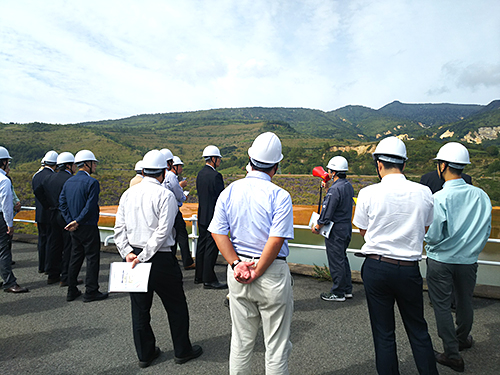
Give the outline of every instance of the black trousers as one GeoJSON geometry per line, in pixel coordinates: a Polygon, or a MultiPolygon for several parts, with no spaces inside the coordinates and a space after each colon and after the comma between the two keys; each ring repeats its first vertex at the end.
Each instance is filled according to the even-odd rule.
{"type": "MultiPolygon", "coordinates": [[[[152,264],[147,293],[130,293],[131,303],[134,342],[139,361],[148,361],[153,357],[155,350],[155,337],[150,324],[151,319],[150,310],[152,305],[154,292],[159,296],[167,313],[174,350],[175,357],[186,357],[193,351],[189,337],[189,316],[187,303],[183,288],[182,273],[176,258],[172,252],[158,252],[149,260],[152,264]]],[[[141,249],[133,249],[136,255],[140,254],[141,249]]]]}
{"type": "Polygon", "coordinates": [[[199,233],[198,244],[196,252],[196,260],[195,281],[199,282],[208,283],[218,282],[218,280],[214,270],[218,255],[218,248],[211,234],[204,225],[198,225],[199,233]]]}
{"type": "Polygon", "coordinates": [[[332,280],[332,286],[330,292],[338,296],[343,296],[347,293],[351,294],[352,290],[351,271],[349,262],[346,251],[349,245],[351,239],[352,227],[351,222],[346,223],[335,223],[331,231],[329,238],[325,239],[326,250],[330,273],[332,280]]]}
{"type": "Polygon", "coordinates": [[[65,223],[60,212],[58,210],[53,212],[53,216],[50,225],[50,234],[48,238],[48,242],[49,244],[46,255],[47,261],[47,271],[49,279],[55,279],[60,277],[62,281],[66,282],[68,278],[68,269],[71,251],[71,237],[70,232],[64,229],[65,223]]]}
{"type": "Polygon", "coordinates": [[[46,258],[48,243],[48,239],[50,232],[50,224],[43,222],[37,222],[38,236],[38,271],[41,273],[46,272],[48,267],[47,262],[47,256],[46,258]]]}
{"type": "Polygon", "coordinates": [[[179,210],[176,216],[174,224],[174,228],[176,232],[176,236],[175,239],[176,243],[174,246],[175,251],[174,252],[175,256],[177,249],[177,245],[178,243],[181,253],[181,255],[184,267],[188,267],[194,263],[191,254],[189,246],[189,242],[188,233],[186,228],[186,224],[183,218],[182,214],[179,210]]]}
{"type": "Polygon", "coordinates": [[[412,266],[402,266],[388,263],[370,258],[366,258],[363,264],[361,273],[365,289],[376,355],[376,365],[378,374],[399,374],[395,332],[395,317],[394,304],[397,303],[410,344],[419,374],[438,374],[431,339],[428,333],[427,324],[424,317],[423,296],[423,282],[418,265],[412,266]]]}
{"type": "Polygon", "coordinates": [[[68,292],[76,292],[78,275],[80,271],[84,259],[86,259],[86,276],[85,280],[86,292],[88,295],[96,293],[99,288],[98,282],[100,259],[100,238],[97,226],[89,225],[80,225],[77,230],[71,232],[71,236],[72,244],[70,260],[68,271],[68,292]]]}

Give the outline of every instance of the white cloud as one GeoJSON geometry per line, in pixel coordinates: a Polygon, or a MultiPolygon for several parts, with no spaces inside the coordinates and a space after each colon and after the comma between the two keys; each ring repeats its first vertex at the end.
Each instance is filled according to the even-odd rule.
{"type": "Polygon", "coordinates": [[[396,99],[411,102],[443,101],[485,104],[498,97],[498,64],[500,52],[499,18],[500,4],[497,0],[418,1],[372,0],[333,1],[329,0],[239,0],[174,1],[154,0],[61,1],[7,0],[0,4],[0,121],[38,121],[62,123],[125,117],[137,114],[229,107],[265,106],[306,107],[330,110],[349,104],[359,104],[376,108],[396,99]]]}

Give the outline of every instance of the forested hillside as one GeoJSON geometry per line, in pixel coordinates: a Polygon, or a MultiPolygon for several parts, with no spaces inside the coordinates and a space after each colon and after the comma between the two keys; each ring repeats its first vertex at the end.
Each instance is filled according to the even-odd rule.
{"type": "MultiPolygon", "coordinates": [[[[149,149],[169,148],[185,162],[184,175],[193,178],[204,163],[201,154],[204,147],[212,143],[219,147],[223,156],[221,171],[226,176],[243,175],[248,161],[247,150],[256,136],[265,131],[275,131],[282,140],[284,158],[279,169],[282,175],[310,175],[313,168],[318,165],[325,166],[331,157],[342,154],[348,160],[351,175],[375,175],[371,153],[379,139],[389,135],[398,135],[406,142],[409,158],[406,173],[416,179],[424,173],[434,168],[433,159],[443,142],[454,140],[465,143],[470,151],[472,164],[466,169],[477,184],[485,188],[495,202],[500,203],[499,185],[496,176],[500,169],[498,154],[499,141],[494,129],[500,130],[500,101],[495,101],[486,106],[467,106],[445,105],[434,113],[441,112],[447,108],[475,111],[472,115],[458,122],[430,128],[387,112],[359,106],[347,106],[331,112],[299,108],[245,108],[135,116],[126,119],[67,125],[55,125],[38,123],[26,124],[0,124],[0,145],[7,147],[12,155],[12,173],[17,183],[26,183],[26,193],[28,197],[30,176],[39,168],[41,159],[47,150],[76,152],[81,149],[91,149],[99,160],[98,177],[102,179],[105,190],[102,198],[107,202],[114,201],[126,187],[128,180],[133,176],[132,167],[149,149]],[[467,143],[462,138],[467,135],[479,142],[467,143]],[[475,137],[474,132],[490,134],[485,138],[475,137]]],[[[415,111],[417,105],[402,105],[391,103],[388,108],[415,111]]]]}

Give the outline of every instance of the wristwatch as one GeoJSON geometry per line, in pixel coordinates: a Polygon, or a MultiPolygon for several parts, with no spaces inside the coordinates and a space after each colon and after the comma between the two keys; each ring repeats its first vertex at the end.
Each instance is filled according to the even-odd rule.
{"type": "Polygon", "coordinates": [[[234,269],[236,266],[237,265],[241,262],[243,262],[239,259],[235,260],[231,265],[231,267],[234,271],[234,269]]]}

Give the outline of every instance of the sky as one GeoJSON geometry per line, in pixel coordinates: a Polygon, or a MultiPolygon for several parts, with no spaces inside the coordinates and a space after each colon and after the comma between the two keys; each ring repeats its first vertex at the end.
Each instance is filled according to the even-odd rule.
{"type": "Polygon", "coordinates": [[[62,124],[122,118],[142,114],[191,111],[219,108],[259,107],[300,107],[330,111],[349,105],[360,105],[377,109],[395,100],[407,103],[449,103],[486,105],[500,96],[500,0],[152,0],[0,0],[0,122],[41,122],[62,124]]]}

